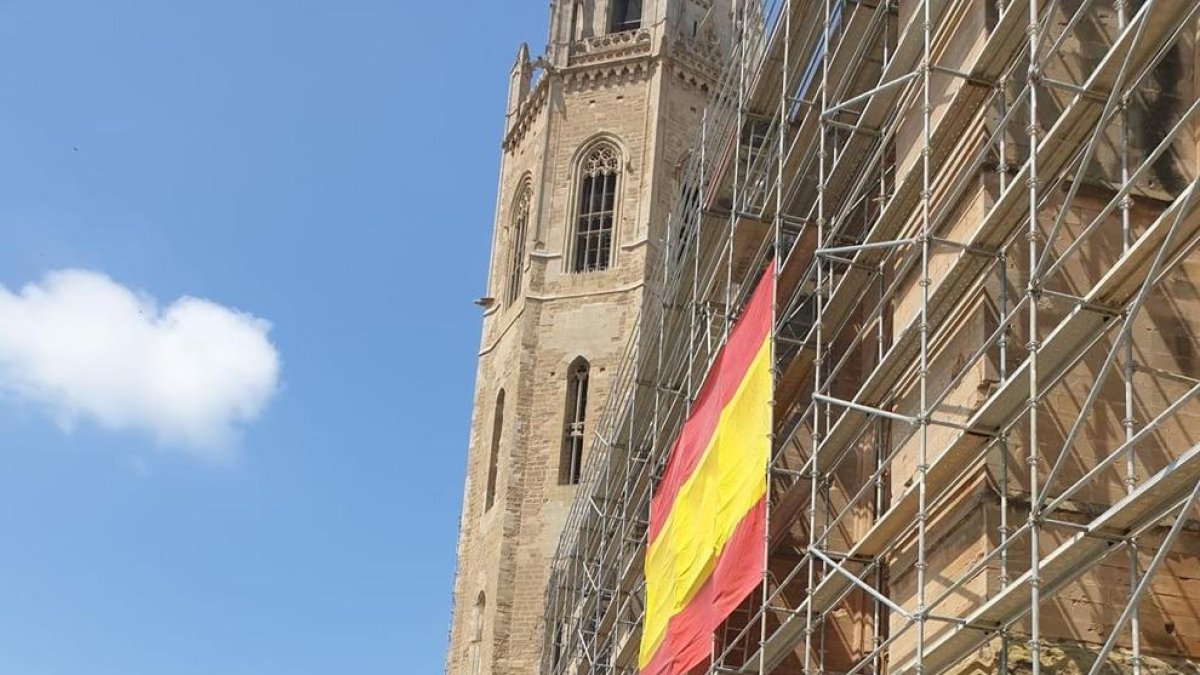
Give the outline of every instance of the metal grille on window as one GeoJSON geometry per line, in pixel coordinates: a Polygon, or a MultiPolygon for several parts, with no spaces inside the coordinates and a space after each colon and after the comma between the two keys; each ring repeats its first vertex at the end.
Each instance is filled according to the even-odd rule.
{"type": "Polygon", "coordinates": [[[618,181],[620,170],[619,152],[610,145],[600,145],[591,151],[583,161],[578,212],[575,230],[572,271],[577,272],[601,271],[608,268],[610,263],[618,181]]]}
{"type": "Polygon", "coordinates": [[[560,483],[568,485],[578,484],[581,479],[588,389],[589,363],[581,358],[572,363],[568,373],[567,419],[563,449],[560,465],[560,483]]]}
{"type": "Polygon", "coordinates": [[[523,270],[525,262],[525,244],[531,207],[532,191],[527,183],[522,189],[515,205],[512,230],[511,229],[509,273],[505,297],[506,304],[511,305],[520,297],[523,280],[523,270]]]}

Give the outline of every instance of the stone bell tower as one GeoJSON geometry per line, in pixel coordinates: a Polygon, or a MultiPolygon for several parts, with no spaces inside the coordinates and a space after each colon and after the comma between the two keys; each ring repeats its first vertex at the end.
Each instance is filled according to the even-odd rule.
{"type": "Polygon", "coordinates": [[[557,0],[551,3],[549,42],[544,56],[533,59],[522,44],[511,67],[488,283],[481,300],[483,320],[454,583],[454,608],[445,670],[456,675],[526,675],[537,672],[542,644],[545,583],[563,522],[589,458],[592,431],[605,406],[609,386],[645,296],[649,262],[655,260],[682,163],[697,134],[703,111],[731,33],[730,0],[557,0]]]}

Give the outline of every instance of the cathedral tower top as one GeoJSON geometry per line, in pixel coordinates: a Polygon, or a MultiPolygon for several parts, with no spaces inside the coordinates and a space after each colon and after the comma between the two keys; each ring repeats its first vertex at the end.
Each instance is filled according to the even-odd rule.
{"type": "Polygon", "coordinates": [[[545,588],[555,545],[586,465],[595,423],[604,407],[612,376],[636,324],[648,283],[648,274],[679,179],[677,169],[694,139],[730,33],[729,5],[715,0],[554,0],[545,55],[535,57],[523,43],[510,66],[488,285],[483,294],[484,311],[460,530],[447,672],[456,675],[524,675],[537,671],[543,645],[545,588]]]}

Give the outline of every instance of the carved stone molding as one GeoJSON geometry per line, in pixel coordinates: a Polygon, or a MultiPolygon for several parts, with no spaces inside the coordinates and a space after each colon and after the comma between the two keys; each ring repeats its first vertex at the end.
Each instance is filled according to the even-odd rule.
{"type": "Polygon", "coordinates": [[[526,99],[515,114],[515,118],[509,131],[502,142],[502,148],[507,151],[518,145],[528,132],[533,122],[544,105],[547,99],[549,73],[543,73],[526,99]]]}
{"type": "Polygon", "coordinates": [[[653,73],[658,60],[650,59],[637,59],[598,66],[573,69],[564,73],[564,81],[568,92],[575,92],[600,89],[609,86],[634,82],[644,80],[653,73]]]}
{"type": "Polygon", "coordinates": [[[652,49],[652,37],[649,28],[638,29],[596,36],[582,39],[573,43],[568,63],[569,66],[588,65],[635,56],[649,54],[652,49]]]}
{"type": "Polygon", "coordinates": [[[672,64],[672,68],[682,79],[695,86],[707,89],[719,80],[721,73],[720,61],[714,56],[719,52],[719,48],[711,51],[701,52],[688,48],[685,43],[677,43],[670,52],[670,60],[672,64]]]}

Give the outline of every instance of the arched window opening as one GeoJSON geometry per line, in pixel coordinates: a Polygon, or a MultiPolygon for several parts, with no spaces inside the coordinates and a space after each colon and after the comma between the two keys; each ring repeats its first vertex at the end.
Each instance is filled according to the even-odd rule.
{"type": "Polygon", "coordinates": [[[563,446],[560,460],[559,483],[563,485],[574,485],[579,483],[581,479],[588,390],[589,363],[580,356],[571,365],[568,370],[568,377],[566,407],[566,420],[563,446]]]}
{"type": "Polygon", "coordinates": [[[532,201],[532,189],[528,182],[522,186],[515,203],[511,229],[509,271],[505,296],[506,305],[511,305],[520,297],[523,281],[523,271],[525,263],[526,241],[532,201]]]}
{"type": "Polygon", "coordinates": [[[562,656],[563,638],[562,625],[557,623],[553,632],[551,652],[551,666],[553,670],[557,670],[559,664],[562,656]]]}
{"type": "Polygon", "coordinates": [[[700,201],[700,188],[696,183],[688,182],[682,186],[679,204],[680,212],[679,216],[678,237],[676,244],[675,262],[679,263],[687,253],[694,234],[698,232],[701,218],[700,201]]]}
{"type": "Polygon", "coordinates": [[[611,10],[610,32],[614,33],[638,29],[641,24],[642,0],[613,0],[611,10]]]}
{"type": "Polygon", "coordinates": [[[503,428],[503,420],[505,393],[502,388],[497,396],[493,417],[493,425],[491,438],[485,501],[485,512],[491,509],[495,499],[498,468],[499,452],[503,428]]]}
{"type": "Polygon", "coordinates": [[[573,246],[572,271],[577,273],[606,270],[610,264],[614,223],[616,210],[616,197],[620,167],[620,153],[614,146],[604,143],[596,146],[584,158],[580,168],[581,180],[573,246]]]}
{"type": "Polygon", "coordinates": [[[471,634],[468,650],[468,672],[472,675],[479,675],[481,668],[481,659],[480,650],[483,637],[483,617],[486,606],[486,596],[481,590],[477,597],[475,605],[472,609],[471,634]]]}

